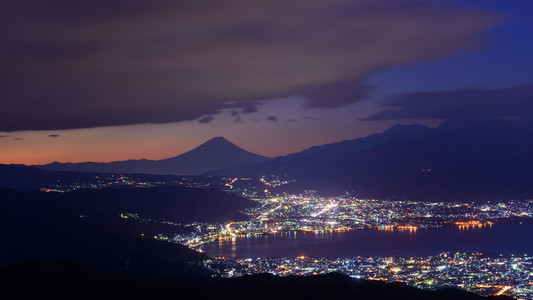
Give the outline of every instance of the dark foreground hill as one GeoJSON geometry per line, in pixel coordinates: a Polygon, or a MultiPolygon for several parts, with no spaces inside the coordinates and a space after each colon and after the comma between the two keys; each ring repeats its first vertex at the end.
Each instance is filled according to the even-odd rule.
{"type": "Polygon", "coordinates": [[[392,197],[428,200],[460,200],[533,198],[533,127],[533,119],[507,120],[447,121],[437,128],[430,128],[419,125],[397,125],[380,134],[373,135],[363,138],[310,148],[305,151],[256,164],[231,168],[211,173],[216,175],[251,176],[275,175],[282,178],[296,179],[296,184],[281,186],[284,191],[294,192],[309,189],[315,189],[322,193],[338,194],[348,192],[360,197],[392,197]]]}
{"type": "Polygon", "coordinates": [[[3,204],[0,208],[0,219],[2,223],[0,230],[0,236],[2,243],[0,250],[0,267],[5,267],[28,260],[45,259],[77,261],[108,272],[126,272],[133,275],[138,273],[143,274],[148,278],[168,276],[194,278],[208,273],[197,264],[206,257],[183,246],[160,241],[150,238],[140,238],[140,235],[133,236],[128,228],[129,223],[123,222],[118,218],[108,218],[96,215],[87,217],[74,216],[62,211],[12,207],[3,204]]]}
{"type": "Polygon", "coordinates": [[[146,220],[159,220],[181,222],[211,222],[241,219],[246,218],[237,211],[243,208],[254,206],[254,202],[216,189],[197,189],[174,187],[160,187],[162,188],[91,190],[67,193],[17,192],[6,190],[0,190],[0,238],[4,247],[0,247],[0,267],[30,259],[64,259],[83,262],[104,270],[117,272],[126,270],[139,272],[175,275],[198,272],[195,264],[201,257],[198,253],[180,245],[154,240],[153,235],[161,233],[171,236],[186,229],[182,226],[170,225],[146,220]],[[131,213],[140,215],[140,220],[124,219],[120,217],[120,213],[131,213]]]}
{"type": "Polygon", "coordinates": [[[145,160],[147,159],[120,161],[105,163],[92,162],[76,163],[60,163],[56,162],[46,165],[34,166],[44,170],[57,171],[68,171],[102,173],[115,173],[177,175],[195,175],[236,165],[243,164],[257,163],[269,159],[267,158],[247,151],[239,147],[222,137],[215,137],[190,151],[175,157],[161,160],[145,160]]]}

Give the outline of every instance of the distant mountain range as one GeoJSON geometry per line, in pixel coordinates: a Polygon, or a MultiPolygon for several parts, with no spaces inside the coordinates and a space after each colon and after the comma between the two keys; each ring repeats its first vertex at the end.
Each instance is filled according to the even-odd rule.
{"type": "Polygon", "coordinates": [[[39,188],[50,186],[58,183],[70,185],[74,185],[81,182],[86,183],[97,183],[97,179],[94,177],[101,174],[73,172],[47,171],[33,167],[22,165],[10,165],[0,164],[0,188],[4,188],[20,190],[39,190],[39,188]]]}
{"type": "Polygon", "coordinates": [[[432,200],[476,200],[533,199],[533,123],[533,119],[504,120],[499,118],[478,120],[450,120],[435,128],[418,125],[396,125],[381,133],[362,138],[313,147],[301,152],[271,159],[254,154],[240,148],[221,137],[214,138],[194,149],[177,157],[157,161],[135,160],[107,163],[50,164],[36,167],[53,172],[26,167],[0,165],[0,186],[19,187],[44,180],[75,178],[82,183],[86,173],[67,173],[58,171],[105,173],[174,174],[257,177],[271,175],[294,180],[294,182],[275,188],[269,188],[270,192],[300,192],[311,189],[323,194],[337,195],[347,193],[361,197],[432,200]]]}
{"type": "Polygon", "coordinates": [[[256,202],[242,197],[234,193],[230,193],[214,188],[192,188],[177,186],[161,186],[148,188],[130,188],[87,189],[63,193],[49,192],[23,192],[0,188],[0,207],[8,211],[16,209],[25,210],[38,210],[42,212],[51,212],[74,216],[85,215],[108,215],[117,216],[125,212],[140,213],[143,217],[156,220],[161,219],[168,221],[188,223],[199,222],[215,222],[238,221],[248,219],[248,217],[239,211],[257,206],[256,202]]]}
{"type": "Polygon", "coordinates": [[[120,161],[105,163],[95,162],[73,163],[63,163],[55,162],[50,164],[33,166],[43,170],[56,171],[67,171],[101,173],[119,173],[173,175],[196,175],[241,164],[257,163],[268,159],[267,157],[261,156],[247,151],[235,145],[222,137],[214,137],[205,143],[190,151],[175,157],[161,160],[145,160],[147,159],[120,161]]]}
{"type": "Polygon", "coordinates": [[[510,120],[492,119],[490,120],[453,120],[445,122],[437,128],[430,128],[419,125],[397,125],[380,134],[316,147],[297,153],[254,164],[237,166],[209,173],[213,175],[255,177],[253,176],[273,175],[296,179],[295,183],[280,187],[278,191],[298,192],[307,189],[315,189],[322,193],[338,194],[348,192],[357,196],[382,198],[387,197],[406,197],[412,199],[437,200],[474,200],[526,198],[533,198],[533,119],[510,120]]]}

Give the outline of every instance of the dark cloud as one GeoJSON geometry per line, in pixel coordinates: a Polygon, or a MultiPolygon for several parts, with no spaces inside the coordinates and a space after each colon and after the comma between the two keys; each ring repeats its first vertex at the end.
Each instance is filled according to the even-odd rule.
{"type": "Polygon", "coordinates": [[[354,81],[339,82],[323,85],[325,86],[311,87],[302,89],[302,91],[307,97],[307,101],[306,106],[310,108],[322,107],[333,108],[339,107],[362,100],[371,92],[372,88],[371,86],[364,84],[358,80],[354,81]]]}
{"type": "Polygon", "coordinates": [[[210,115],[203,117],[199,119],[198,120],[199,123],[209,123],[214,120],[214,117],[210,115]]]}
{"type": "Polygon", "coordinates": [[[56,134],[51,134],[49,135],[48,136],[48,137],[55,138],[61,136],[56,134]]]}
{"type": "Polygon", "coordinates": [[[0,138],[14,138],[12,139],[16,141],[18,140],[22,140],[23,138],[18,137],[10,135],[0,135],[0,138]]]}
{"type": "Polygon", "coordinates": [[[266,118],[266,120],[273,121],[273,122],[277,122],[278,120],[279,119],[275,116],[270,116],[266,118]]]}
{"type": "Polygon", "coordinates": [[[394,96],[384,105],[385,109],[363,119],[367,121],[382,120],[411,119],[448,119],[471,118],[504,117],[520,117],[533,116],[533,84],[519,86],[499,89],[469,89],[450,91],[420,92],[401,94],[394,96]]]}
{"type": "Polygon", "coordinates": [[[307,96],[309,107],[337,107],[362,99],[369,88],[360,82],[372,73],[388,66],[444,57],[453,53],[482,45],[484,41],[477,35],[499,22],[494,15],[486,12],[447,10],[434,1],[408,0],[394,3],[371,0],[318,0],[268,1],[229,0],[225,1],[187,0],[176,1],[154,0],[148,3],[138,0],[103,1],[25,0],[0,1],[0,26],[9,30],[0,30],[0,94],[2,98],[2,110],[0,114],[0,131],[29,130],[51,130],[148,123],[159,123],[192,120],[219,113],[231,103],[238,112],[253,112],[256,101],[298,95],[307,96]]]}
{"type": "Polygon", "coordinates": [[[248,105],[241,109],[243,110],[239,111],[242,113],[253,113],[257,111],[258,110],[258,106],[256,105],[248,105]]]}

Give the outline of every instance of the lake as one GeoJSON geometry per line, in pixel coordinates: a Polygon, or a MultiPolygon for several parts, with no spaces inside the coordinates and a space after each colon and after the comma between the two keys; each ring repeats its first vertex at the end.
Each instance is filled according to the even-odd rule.
{"type": "Polygon", "coordinates": [[[303,255],[307,256],[324,257],[384,256],[429,256],[448,251],[465,251],[490,252],[521,255],[526,254],[533,254],[533,224],[497,224],[490,227],[463,229],[455,228],[421,229],[413,232],[405,231],[385,231],[374,229],[343,232],[309,233],[295,233],[280,235],[271,235],[220,241],[204,245],[200,248],[212,257],[241,258],[266,257],[294,257],[303,255]]]}

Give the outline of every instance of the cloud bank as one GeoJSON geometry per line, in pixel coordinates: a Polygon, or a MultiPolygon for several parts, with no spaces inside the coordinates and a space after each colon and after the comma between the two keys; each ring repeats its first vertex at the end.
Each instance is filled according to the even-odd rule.
{"type": "Polygon", "coordinates": [[[515,117],[533,117],[533,84],[497,89],[469,89],[446,91],[424,92],[406,93],[393,96],[384,106],[384,109],[363,119],[367,121],[409,119],[425,120],[432,119],[453,119],[476,118],[515,117]]]}
{"type": "Polygon", "coordinates": [[[500,22],[497,17],[486,12],[447,10],[434,2],[418,1],[330,0],[258,1],[248,0],[207,1],[203,0],[156,0],[147,2],[138,0],[49,1],[8,0],[0,2],[0,26],[9,30],[0,30],[0,94],[3,103],[0,115],[0,131],[33,130],[54,130],[148,123],[160,123],[192,120],[219,113],[229,101],[243,113],[255,111],[254,104],[258,101],[295,95],[307,97],[309,107],[320,108],[337,107],[363,99],[370,89],[362,83],[369,74],[388,66],[444,57],[456,52],[481,46],[484,41],[477,35],[500,22]]]}

